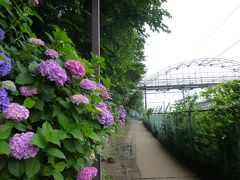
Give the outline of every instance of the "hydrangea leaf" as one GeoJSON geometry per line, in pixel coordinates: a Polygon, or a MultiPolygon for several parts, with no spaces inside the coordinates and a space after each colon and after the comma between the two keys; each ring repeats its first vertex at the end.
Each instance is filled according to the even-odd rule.
{"type": "Polygon", "coordinates": [[[63,159],[66,159],[65,155],[58,149],[56,148],[50,148],[47,152],[48,154],[53,156],[56,157],[63,159]]]}
{"type": "Polygon", "coordinates": [[[30,73],[24,72],[22,73],[20,73],[16,78],[16,83],[22,85],[28,84],[32,84],[34,81],[34,79],[28,74],[30,73]]]}
{"type": "Polygon", "coordinates": [[[37,102],[30,97],[28,97],[24,100],[24,104],[23,105],[28,108],[31,108],[35,106],[36,103],[37,102]]]}
{"type": "Polygon", "coordinates": [[[2,124],[4,125],[0,125],[0,141],[2,139],[6,139],[10,136],[12,128],[12,126],[8,124],[2,124]]]}
{"type": "Polygon", "coordinates": [[[40,171],[40,163],[38,159],[36,158],[30,158],[32,159],[28,159],[25,161],[26,167],[26,174],[29,178],[32,177],[40,171]]]}
{"type": "Polygon", "coordinates": [[[10,149],[8,143],[5,141],[0,141],[0,154],[4,154],[9,155],[10,153],[10,149]]]}
{"type": "Polygon", "coordinates": [[[26,170],[24,161],[14,160],[10,160],[8,163],[8,169],[11,174],[17,177],[19,177],[25,173],[25,169],[26,170]]]}

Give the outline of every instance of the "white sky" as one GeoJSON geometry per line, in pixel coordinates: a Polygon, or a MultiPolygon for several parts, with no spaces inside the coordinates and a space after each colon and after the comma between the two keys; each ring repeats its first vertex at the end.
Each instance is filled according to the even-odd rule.
{"type": "MultiPolygon", "coordinates": [[[[161,34],[149,32],[150,36],[147,40],[145,47],[145,51],[147,71],[147,75],[151,75],[163,69],[180,62],[197,58],[214,58],[239,39],[239,42],[225,53],[219,57],[240,61],[240,0],[168,0],[168,2],[164,4],[164,8],[168,10],[172,15],[172,19],[165,20],[165,24],[167,24],[172,32],[169,34],[161,32],[161,34]],[[196,52],[196,50],[216,29],[217,27],[218,29],[196,52]],[[232,15],[228,18],[224,24],[222,24],[223,22],[230,14],[235,9],[236,9],[232,15]]],[[[165,102],[165,106],[169,102],[173,102],[177,99],[182,98],[181,91],[178,93],[164,93],[148,95],[148,107],[155,107],[161,105],[165,102]]]]}
{"type": "MultiPolygon", "coordinates": [[[[183,61],[190,60],[196,58],[211,58],[215,57],[238,40],[240,40],[240,0],[168,0],[168,2],[164,4],[164,8],[168,10],[172,15],[172,19],[166,19],[165,22],[169,27],[172,32],[169,34],[161,32],[161,34],[149,32],[150,36],[147,40],[145,47],[145,51],[147,71],[147,75],[151,75],[167,67],[183,61]],[[195,52],[194,52],[213,31],[224,21],[235,8],[238,8],[217,31],[195,52]]],[[[229,59],[238,60],[240,61],[240,41],[239,43],[222,55],[220,57],[229,59]]]]}

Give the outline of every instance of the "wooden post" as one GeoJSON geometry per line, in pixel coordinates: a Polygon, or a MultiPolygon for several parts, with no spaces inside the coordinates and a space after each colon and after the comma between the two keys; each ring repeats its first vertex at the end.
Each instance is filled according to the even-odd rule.
{"type": "MultiPolygon", "coordinates": [[[[100,0],[92,0],[92,51],[95,55],[100,56],[100,0]]],[[[101,180],[101,157],[98,155],[96,158],[95,162],[94,162],[93,166],[97,168],[98,170],[97,176],[93,179],[96,180],[101,180]]],[[[100,68],[99,66],[97,70],[96,68],[96,74],[100,74],[100,68]]],[[[97,79],[98,82],[101,80],[97,79]]]]}

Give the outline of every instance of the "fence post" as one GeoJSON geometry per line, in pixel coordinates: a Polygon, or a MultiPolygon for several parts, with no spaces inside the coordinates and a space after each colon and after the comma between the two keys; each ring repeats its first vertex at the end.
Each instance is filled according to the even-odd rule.
{"type": "MultiPolygon", "coordinates": [[[[100,0],[92,0],[92,51],[95,55],[100,56],[100,0]]],[[[100,155],[97,155],[96,159],[92,165],[98,169],[97,176],[93,179],[96,180],[101,180],[101,159],[100,155]]],[[[95,70],[96,74],[100,74],[100,67],[99,67],[95,70]]],[[[98,82],[101,80],[97,79],[98,82]]]]}

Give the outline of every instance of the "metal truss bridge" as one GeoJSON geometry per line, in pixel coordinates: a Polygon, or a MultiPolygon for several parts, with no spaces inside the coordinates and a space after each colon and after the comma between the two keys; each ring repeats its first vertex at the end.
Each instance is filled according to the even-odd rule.
{"type": "Polygon", "coordinates": [[[201,59],[194,59],[189,61],[185,61],[174,65],[162,70],[155,74],[142,80],[139,87],[139,90],[143,90],[145,95],[144,103],[145,105],[145,109],[147,109],[147,94],[162,93],[160,92],[166,93],[170,93],[170,90],[174,90],[176,91],[181,90],[184,98],[184,92],[197,88],[203,88],[224,82],[224,81],[236,79],[240,79],[240,61],[218,58],[203,58],[201,59]]]}
{"type": "Polygon", "coordinates": [[[240,61],[218,58],[204,58],[202,59],[196,59],[189,61],[182,62],[178,64],[174,65],[162,70],[155,74],[141,81],[139,88],[141,90],[149,90],[166,91],[174,89],[180,89],[178,90],[187,89],[202,88],[210,86],[229,80],[240,79],[240,61]]]}

